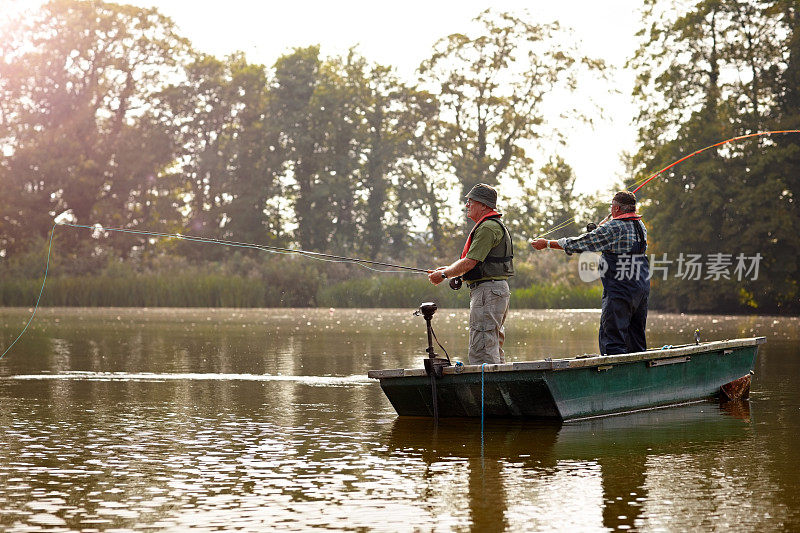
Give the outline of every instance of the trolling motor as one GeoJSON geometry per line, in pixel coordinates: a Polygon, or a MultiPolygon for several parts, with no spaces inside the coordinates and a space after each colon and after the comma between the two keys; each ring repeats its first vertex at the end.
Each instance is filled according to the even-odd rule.
{"type": "MultiPolygon", "coordinates": [[[[445,358],[438,357],[434,350],[433,341],[436,338],[431,323],[432,318],[438,308],[435,302],[423,302],[414,314],[416,316],[422,315],[426,322],[428,346],[426,350],[428,356],[424,361],[424,365],[426,372],[430,377],[434,419],[438,424],[438,397],[437,393],[436,380],[443,376],[443,368],[451,364],[448,356],[445,358]]],[[[437,338],[437,343],[443,349],[437,338]]],[[[445,349],[445,356],[447,354],[445,349]]]]}
{"type": "Polygon", "coordinates": [[[429,355],[424,361],[426,372],[430,375],[434,375],[438,378],[442,378],[442,369],[446,366],[450,366],[450,362],[449,357],[444,358],[438,357],[438,354],[434,352],[433,341],[436,337],[432,327],[431,320],[438,308],[436,303],[432,302],[426,302],[421,304],[419,308],[414,314],[417,316],[422,315],[426,322],[428,346],[425,351],[429,355]]]}

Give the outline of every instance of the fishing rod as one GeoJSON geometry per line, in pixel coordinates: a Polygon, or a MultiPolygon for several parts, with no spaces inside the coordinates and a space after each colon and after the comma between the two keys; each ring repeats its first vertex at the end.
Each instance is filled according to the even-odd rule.
{"type": "Polygon", "coordinates": [[[735,137],[713,144],[692,153],[678,160],[659,171],[641,184],[631,192],[635,194],[639,190],[645,185],[664,172],[680,163],[705,151],[728,143],[755,137],[767,135],[780,134],[800,133],[800,130],[779,130],[775,131],[759,132],[735,137]]]}
{"type": "MultiPolygon", "coordinates": [[[[631,191],[634,194],[650,182],[668,170],[685,161],[693,157],[710,149],[718,147],[729,143],[760,136],[770,136],[774,134],[785,134],[800,133],[800,129],[792,130],[779,130],[760,132],[743,135],[730,138],[705,147],[679,159],[660,170],[648,178],[639,180],[633,183],[628,189],[635,186],[637,187],[631,191]]],[[[536,238],[541,238],[545,236],[569,225],[575,221],[575,217],[571,217],[556,224],[536,238]]],[[[587,231],[591,231],[598,226],[592,222],[587,225],[587,231]]]]}
{"type": "Polygon", "coordinates": [[[165,233],[97,225],[93,226],[60,222],[55,225],[89,229],[97,231],[109,231],[165,238],[172,238],[194,242],[218,244],[226,246],[254,249],[271,252],[286,254],[292,253],[324,260],[334,260],[342,262],[349,262],[362,265],[369,264],[423,273],[428,273],[426,269],[356,258],[298,249],[292,249],[260,244],[189,235],[178,233],[165,233]]]}

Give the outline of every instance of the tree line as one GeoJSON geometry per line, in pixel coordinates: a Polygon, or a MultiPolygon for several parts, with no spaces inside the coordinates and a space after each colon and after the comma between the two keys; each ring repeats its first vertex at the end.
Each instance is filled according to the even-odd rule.
{"type": "MultiPolygon", "coordinates": [[[[557,24],[534,23],[529,15],[485,11],[467,31],[443,37],[420,64],[415,81],[401,80],[392,67],[371,61],[356,49],[339,56],[324,56],[316,45],[290,50],[268,66],[250,63],[242,52],[221,59],[198,51],[159,10],[98,1],[54,0],[4,25],[0,66],[0,265],[15,265],[19,273],[41,250],[55,219],[81,224],[160,231],[326,252],[426,266],[453,259],[463,242],[465,223],[459,200],[478,181],[502,186],[507,221],[517,238],[519,259],[528,263],[526,282],[564,279],[564,272],[542,256],[526,256],[525,240],[564,220],[599,218],[608,198],[575,195],[573,170],[558,153],[543,155],[538,142],[554,135],[546,123],[557,102],[552,95],[575,88],[581,73],[606,75],[604,62],[578,53],[557,24]]],[[[630,157],[629,185],[686,154],[724,138],[767,129],[794,129],[800,124],[798,5],[792,0],[707,0],[681,3],[642,0],[641,45],[627,65],[639,75],[633,97],[639,102],[639,150],[630,157]]],[[[799,310],[797,205],[799,137],[784,136],[739,143],[699,155],[643,188],[644,212],[654,253],[762,253],[764,260],[759,280],[688,281],[674,278],[655,282],[654,305],[680,311],[759,309],[792,312],[799,310]]],[[[226,249],[98,230],[91,234],[65,231],[58,236],[63,270],[71,275],[95,272],[114,261],[173,264],[163,257],[222,261],[226,249]]],[[[572,222],[550,237],[577,234],[582,226],[572,222]]]]}
{"type": "MultiPolygon", "coordinates": [[[[131,228],[153,228],[215,238],[378,257],[445,256],[455,248],[453,234],[462,222],[448,203],[480,180],[494,185],[506,176],[538,173],[524,145],[543,133],[544,104],[554,87],[571,87],[578,70],[603,66],[559,47],[556,25],[534,24],[512,14],[487,11],[477,17],[475,35],[459,34],[443,38],[419,68],[420,80],[412,84],[399,79],[392,68],[369,61],[355,49],[342,56],[322,57],[319,45],[291,50],[269,67],[250,63],[241,52],[221,59],[197,51],[158,10],[100,2],[57,0],[8,26],[0,69],[0,140],[5,150],[0,171],[4,192],[0,212],[0,248],[8,258],[48,234],[55,216],[74,223],[131,228]]],[[[74,238],[70,243],[79,254],[110,246],[121,257],[142,253],[155,244],[136,236],[107,235],[103,243],[74,238]]],[[[545,225],[547,209],[570,210],[574,204],[567,189],[539,211],[545,225]]],[[[208,255],[223,253],[184,245],[169,253],[208,255]]],[[[575,179],[559,184],[570,189],[575,179]]],[[[560,159],[563,172],[572,172],[560,159]]]]}
{"type": "MultiPolygon", "coordinates": [[[[794,0],[714,0],[676,3],[659,0],[645,0],[640,35],[643,43],[628,63],[638,74],[634,95],[642,110],[637,118],[640,148],[633,158],[637,176],[666,165],[701,148],[735,136],[764,131],[800,129],[800,4],[794,0]]],[[[752,309],[764,312],[800,312],[800,237],[800,213],[798,206],[800,187],[800,134],[759,136],[723,146],[689,159],[643,189],[645,218],[651,226],[652,250],[660,257],[666,253],[674,259],[681,253],[698,255],[721,254],[726,260],[744,254],[748,256],[762,255],[758,279],[687,280],[674,277],[657,281],[657,291],[664,307],[684,311],[752,309]]]]}

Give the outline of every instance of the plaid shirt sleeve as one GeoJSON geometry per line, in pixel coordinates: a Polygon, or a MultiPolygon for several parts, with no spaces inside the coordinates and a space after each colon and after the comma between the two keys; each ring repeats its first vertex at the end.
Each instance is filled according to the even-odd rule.
{"type": "MultiPolygon", "coordinates": [[[[637,240],[636,231],[634,225],[622,220],[612,220],[592,231],[579,236],[559,239],[558,243],[568,255],[577,252],[591,251],[596,252],[609,252],[621,254],[631,252],[637,240]]],[[[646,239],[646,231],[643,227],[645,237],[646,239]]]]}

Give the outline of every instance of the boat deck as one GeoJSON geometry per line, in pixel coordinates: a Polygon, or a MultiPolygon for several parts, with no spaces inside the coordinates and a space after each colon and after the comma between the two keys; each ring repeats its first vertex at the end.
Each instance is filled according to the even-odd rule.
{"type": "MultiPolygon", "coordinates": [[[[484,373],[547,370],[562,370],[611,365],[641,361],[659,361],[663,364],[668,364],[668,359],[680,357],[687,357],[693,354],[758,345],[766,342],[766,337],[754,337],[730,340],[705,342],[677,346],[667,349],[652,349],[642,352],[627,354],[604,356],[597,354],[589,354],[568,358],[545,358],[541,360],[496,364],[452,366],[445,367],[442,372],[446,375],[477,373],[484,373]]],[[[427,376],[425,368],[401,369],[392,369],[372,370],[368,371],[368,377],[377,379],[419,376],[427,376]]]]}

